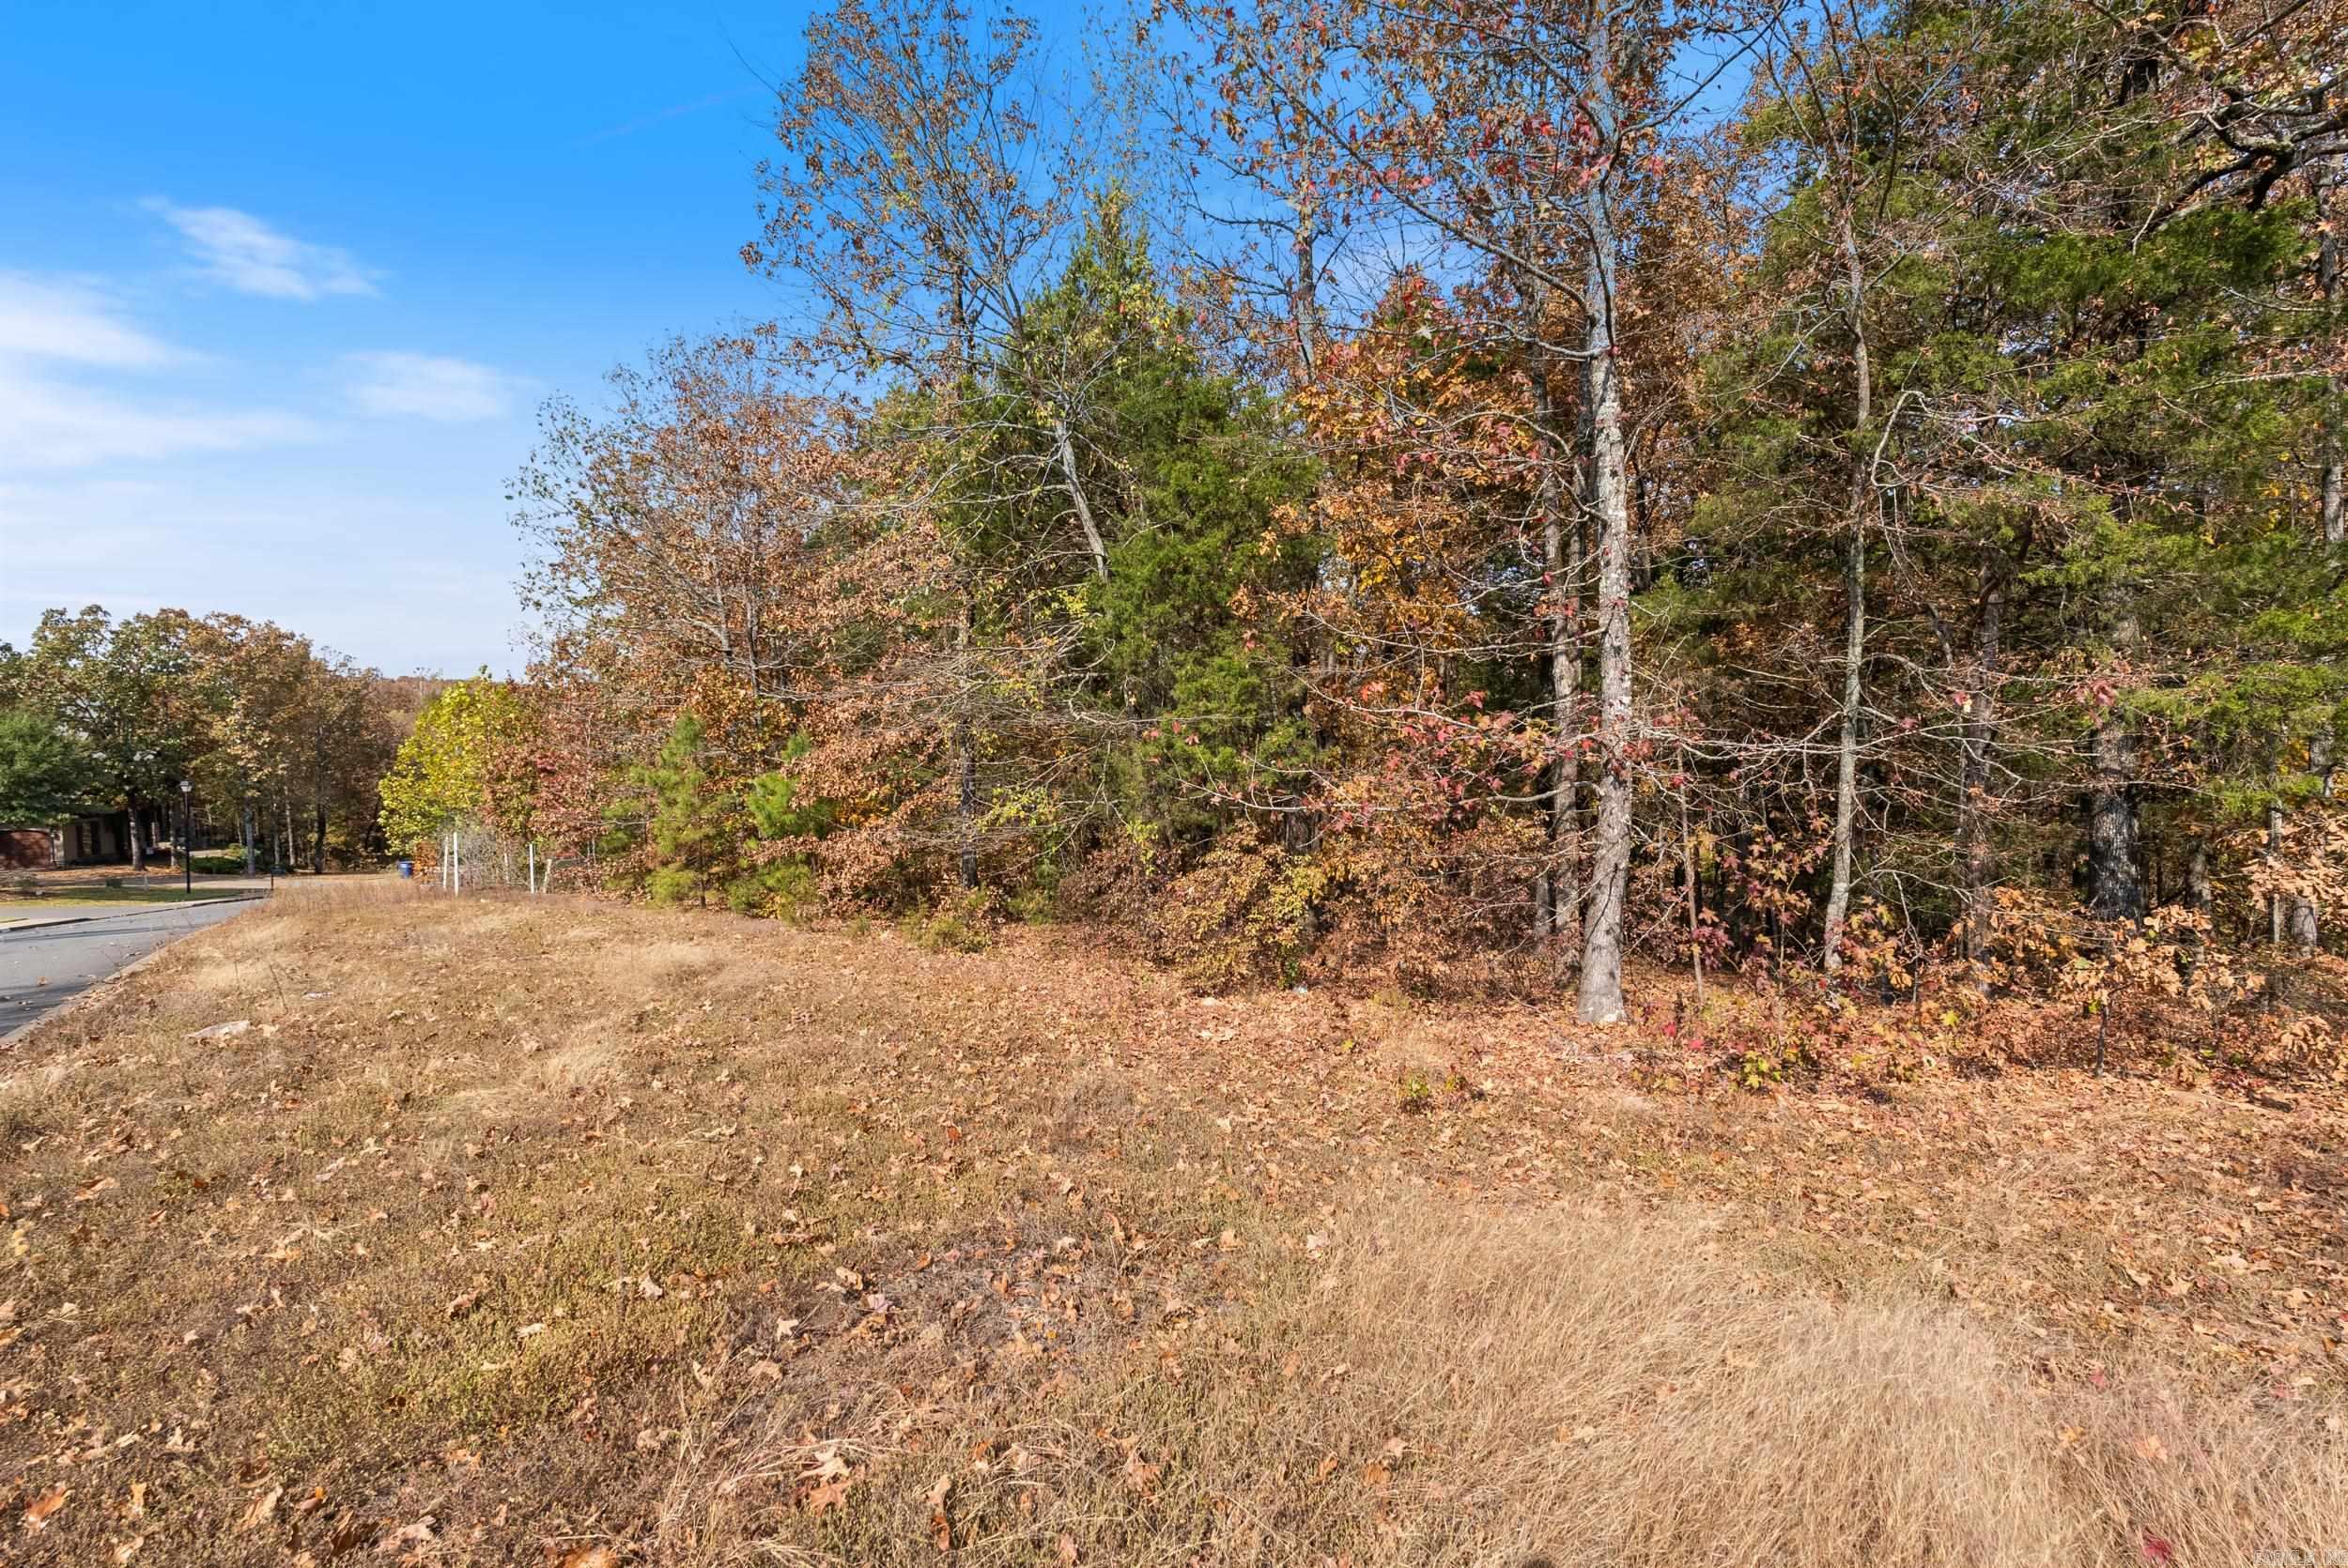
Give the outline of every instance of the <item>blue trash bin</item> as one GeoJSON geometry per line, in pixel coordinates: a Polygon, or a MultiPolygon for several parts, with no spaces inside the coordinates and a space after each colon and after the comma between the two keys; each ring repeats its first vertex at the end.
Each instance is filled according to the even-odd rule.
{"type": "Polygon", "coordinates": [[[408,859],[402,859],[397,862],[398,873],[401,878],[412,878],[414,869],[414,861],[408,859]]]}

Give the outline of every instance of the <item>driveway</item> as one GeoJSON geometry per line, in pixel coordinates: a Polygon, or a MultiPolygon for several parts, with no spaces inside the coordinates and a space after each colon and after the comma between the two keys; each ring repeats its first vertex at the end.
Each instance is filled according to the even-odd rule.
{"type": "Polygon", "coordinates": [[[257,905],[254,900],[159,906],[118,914],[106,914],[74,923],[0,931],[0,1036],[23,1027],[107,976],[178,937],[219,922],[257,905]]]}

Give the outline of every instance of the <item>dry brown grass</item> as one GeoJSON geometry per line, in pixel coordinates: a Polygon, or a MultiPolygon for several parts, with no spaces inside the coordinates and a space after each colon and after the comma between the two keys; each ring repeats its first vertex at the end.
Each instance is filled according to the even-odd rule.
{"type": "Polygon", "coordinates": [[[958,1397],[951,1378],[894,1413],[914,1433],[819,1445],[780,1429],[729,1455],[693,1445],[673,1480],[661,1548],[682,1552],[758,1478],[801,1475],[835,1453],[856,1465],[855,1507],[791,1525],[762,1545],[779,1561],[836,1563],[935,1562],[941,1531],[965,1563],[1083,1562],[1609,1565],[1789,1564],[1795,1568],[2177,1563],[2247,1568],[2348,1553],[2348,1454],[2335,1404],[2250,1410],[2180,1394],[2152,1367],[2112,1372],[2098,1386],[2049,1387],[1963,1312],[1902,1294],[1832,1301],[1753,1271],[1736,1238],[1700,1213],[1462,1216],[1418,1199],[1387,1197],[1349,1211],[1321,1257],[1290,1258],[1244,1310],[1209,1310],[1083,1380],[1020,1402],[958,1397]]]}
{"type": "Polygon", "coordinates": [[[400,885],[325,883],[196,936],[0,1056],[0,1483],[13,1560],[64,1562],[548,1561],[596,1544],[645,1563],[1133,1563],[1795,1565],[2259,1563],[2348,1553],[2347,1381],[2315,1327],[2341,1310],[2338,1205],[2294,1177],[2340,1159],[2338,1106],[2261,1116],[2146,1085],[2039,1105],[2012,1087],[1923,1086],[1894,1108],[1633,1093],[1601,1066],[1563,1073],[1550,1040],[1477,1045],[1518,1022],[1279,995],[1207,1008],[1153,977],[1020,949],[936,957],[905,944],[546,900],[446,901],[400,885]],[[1404,1111],[1395,1077],[1410,1062],[1476,1085],[1404,1111]],[[200,1041],[191,1032],[236,1017],[249,1033],[200,1041]],[[14,1514],[64,1490],[38,1530],[14,1514]]]}

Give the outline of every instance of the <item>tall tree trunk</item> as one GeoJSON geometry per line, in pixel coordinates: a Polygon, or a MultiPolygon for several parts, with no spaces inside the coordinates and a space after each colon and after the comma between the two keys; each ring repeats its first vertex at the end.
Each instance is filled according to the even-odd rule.
{"type": "Polygon", "coordinates": [[[976,695],[969,651],[972,634],[971,587],[965,579],[957,632],[957,690],[953,742],[957,777],[957,814],[960,840],[957,863],[959,885],[965,891],[978,887],[976,825],[980,800],[971,708],[976,695]]]}
{"type": "MultiPolygon", "coordinates": [[[[2325,398],[2319,436],[2320,485],[2319,522],[2325,547],[2336,550],[2348,543],[2348,483],[2343,480],[2342,403],[2348,392],[2336,370],[2325,377],[2325,398]]],[[[2317,160],[2311,171],[2317,220],[2322,232],[2318,255],[2318,286],[2328,312],[2340,307],[2342,263],[2341,222],[2348,222],[2348,215],[2329,211],[2339,178],[2330,160],[2317,160]]],[[[2302,953],[2312,953],[2321,940],[2316,910],[2307,899],[2294,899],[2289,915],[2292,940],[2302,953]]],[[[2320,776],[2324,796],[2332,797],[2334,736],[2327,726],[2310,740],[2310,769],[2320,776]]]]}
{"type": "Polygon", "coordinates": [[[314,874],[323,874],[326,869],[326,854],[329,821],[328,807],[321,802],[315,807],[315,833],[312,856],[312,868],[314,874]]]}
{"type": "MultiPolygon", "coordinates": [[[[2301,957],[2314,953],[2320,942],[2320,923],[2313,902],[2294,893],[2278,892],[2269,899],[2270,942],[2278,947],[2286,945],[2301,957]]],[[[2270,801],[2267,810],[2269,863],[2279,869],[2282,861],[2285,814],[2279,801],[2270,801]]]]}
{"type": "MultiPolygon", "coordinates": [[[[2348,392],[2336,370],[2325,375],[2325,398],[2319,436],[2320,491],[2319,518],[2322,537],[2328,547],[2348,544],[2348,489],[2343,481],[2342,402],[2348,392]]],[[[2313,189],[2315,215],[2320,230],[2317,274],[2320,295],[2328,312],[2340,306],[2342,268],[2341,222],[2348,222],[2348,213],[2336,216],[2329,210],[2340,181],[2332,160],[2320,158],[2309,164],[2309,183],[2313,189]]]]}
{"type": "MultiPolygon", "coordinates": [[[[1620,371],[1614,331],[1616,240],[1611,207],[1613,170],[1603,168],[1584,197],[1591,249],[1586,281],[1588,329],[1585,344],[1592,439],[1590,497],[1597,525],[1599,704],[1598,740],[1600,756],[1589,885],[1584,898],[1583,960],[1576,1013],[1583,1023],[1612,1023],[1623,1019],[1622,966],[1632,822],[1631,732],[1632,704],[1629,614],[1630,542],[1620,371]]],[[[1619,133],[1608,10],[1602,6],[1595,13],[1590,38],[1590,111],[1600,146],[1612,146],[1619,133]]]]}
{"type": "Polygon", "coordinates": [[[1985,563],[1983,590],[1978,609],[1973,657],[1962,689],[1965,699],[1965,718],[1961,728],[1962,759],[1956,847],[1963,881],[1963,946],[1967,960],[1979,961],[1988,949],[1996,868],[1992,834],[1992,760],[2005,588],[2001,562],[1985,563]]]}
{"type": "MultiPolygon", "coordinates": [[[[2147,906],[2140,867],[2140,829],[2137,794],[2138,737],[2132,721],[2115,708],[2101,718],[2091,739],[2091,784],[2088,800],[2088,908],[2097,918],[2139,920],[2147,906]]],[[[2138,627],[2133,610],[2124,608],[2114,619],[2113,645],[2124,656],[2137,641],[2138,627]]]]}
{"type": "Polygon", "coordinates": [[[1064,420],[1055,418],[1053,433],[1058,459],[1063,474],[1064,484],[1089,550],[1098,580],[1105,584],[1110,576],[1104,541],[1097,526],[1081,482],[1072,438],[1064,420]]]}
{"type": "Polygon", "coordinates": [[[1537,346],[1540,322],[1534,322],[1537,345],[1533,377],[1536,423],[1544,440],[1544,453],[1536,486],[1536,505],[1542,523],[1544,570],[1548,580],[1551,722],[1555,753],[1551,787],[1548,865],[1536,892],[1540,935],[1558,941],[1556,962],[1564,964],[1563,940],[1572,931],[1580,908],[1580,880],[1577,798],[1580,774],[1578,738],[1573,733],[1581,659],[1578,605],[1578,533],[1568,527],[1565,488],[1559,475],[1572,450],[1559,425],[1545,348],[1537,346]]]}
{"type": "Polygon", "coordinates": [[[1864,659],[1866,518],[1873,499],[1872,460],[1865,442],[1873,404],[1872,369],[1864,315],[1864,274],[1850,214],[1851,192],[1845,191],[1840,215],[1840,232],[1848,292],[1848,320],[1853,334],[1854,409],[1847,521],[1845,676],[1838,746],[1831,877],[1822,936],[1821,966],[1831,975],[1840,969],[1841,946],[1849,904],[1857,807],[1857,766],[1864,659]]]}
{"type": "Polygon", "coordinates": [[[126,821],[132,872],[144,872],[147,862],[146,837],[143,820],[144,807],[135,793],[126,793],[128,803],[126,821]]]}
{"type": "Polygon", "coordinates": [[[1307,377],[1321,359],[1321,315],[1318,293],[1319,249],[1318,198],[1298,199],[1291,196],[1291,205],[1296,216],[1292,260],[1296,269],[1291,288],[1291,317],[1295,327],[1300,359],[1307,377]]]}
{"type": "MultiPolygon", "coordinates": [[[[2267,831],[2267,852],[2270,867],[2278,868],[2281,858],[2284,813],[2278,801],[2270,800],[2266,810],[2267,831]]],[[[2286,900],[2279,892],[2269,895],[2269,943],[2278,947],[2284,940],[2286,921],[2286,900]]]]}
{"type": "Polygon", "coordinates": [[[2135,792],[2137,747],[2133,728],[2122,719],[2107,718],[2096,727],[2091,745],[2093,781],[2088,802],[2088,909],[2099,918],[2137,920],[2145,913],[2146,903],[2139,861],[2141,841],[2135,792]]]}
{"type": "MultiPolygon", "coordinates": [[[[966,561],[956,562],[960,599],[956,640],[951,744],[957,778],[958,884],[966,892],[978,886],[977,827],[979,794],[973,713],[977,688],[970,650],[973,636],[974,591],[969,565],[966,561]]],[[[949,392],[956,421],[970,375],[973,324],[969,314],[963,277],[956,275],[950,310],[949,392]]]]}
{"type": "Polygon", "coordinates": [[[256,826],[255,807],[252,798],[248,795],[242,803],[240,810],[240,840],[242,845],[245,875],[250,878],[255,872],[255,841],[256,826]]]}
{"type": "Polygon", "coordinates": [[[2313,955],[2320,944],[2320,925],[2315,906],[2307,899],[2294,897],[2288,900],[2285,935],[2291,950],[2302,957],[2313,955]]]}
{"type": "Polygon", "coordinates": [[[2191,844],[2179,899],[2180,903],[2189,909],[2208,911],[2215,902],[2207,845],[2204,840],[2197,837],[2191,844]]]}
{"type": "Polygon", "coordinates": [[[1837,781],[1831,847],[1831,877],[1822,936],[1821,965],[1828,974],[1838,972],[1843,961],[1841,946],[1850,900],[1857,808],[1857,774],[1865,635],[1864,577],[1866,544],[1863,516],[1855,512],[1851,520],[1846,564],[1846,610],[1845,675],[1837,755],[1837,781]]]}

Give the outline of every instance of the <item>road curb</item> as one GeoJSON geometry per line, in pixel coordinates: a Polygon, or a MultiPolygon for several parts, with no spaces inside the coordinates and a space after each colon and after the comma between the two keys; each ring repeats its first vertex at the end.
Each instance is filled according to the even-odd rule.
{"type": "Polygon", "coordinates": [[[212,898],[161,901],[92,914],[25,919],[0,925],[0,935],[121,917],[125,918],[178,909],[205,907],[215,904],[265,899],[270,895],[255,891],[223,895],[212,898]]]}
{"type": "MultiPolygon", "coordinates": [[[[34,1031],[65,1017],[101,995],[110,993],[116,983],[158,961],[179,944],[215,928],[209,927],[179,932],[152,950],[97,981],[45,1012],[0,1035],[0,1053],[13,1049],[19,1041],[34,1031]]],[[[246,898],[200,900],[205,904],[266,900],[267,895],[255,894],[246,898]]],[[[71,920],[58,920],[55,924],[77,923],[71,920]]],[[[100,917],[78,917],[86,920],[100,917]]]]}

